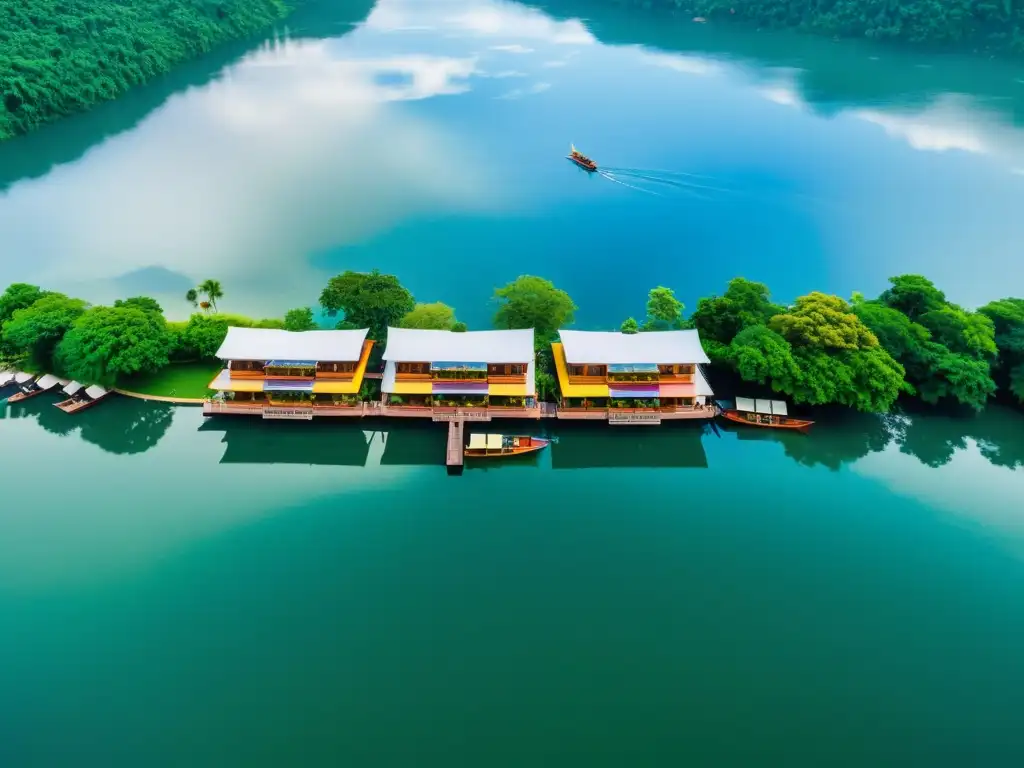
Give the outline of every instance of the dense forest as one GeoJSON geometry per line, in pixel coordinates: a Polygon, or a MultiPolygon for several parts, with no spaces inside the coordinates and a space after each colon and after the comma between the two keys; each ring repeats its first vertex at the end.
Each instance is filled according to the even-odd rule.
{"type": "Polygon", "coordinates": [[[650,8],[666,8],[709,20],[726,19],[744,20],[766,28],[792,27],[836,37],[855,37],[897,41],[905,43],[992,52],[1024,53],[1024,4],[1018,0],[664,0],[598,0],[599,2],[650,8]]]}
{"type": "Polygon", "coordinates": [[[168,71],[176,64],[203,53],[228,40],[254,34],[285,16],[300,0],[4,0],[0,5],[0,140],[25,133],[49,121],[84,110],[100,102],[120,96],[131,87],[168,71]]]}

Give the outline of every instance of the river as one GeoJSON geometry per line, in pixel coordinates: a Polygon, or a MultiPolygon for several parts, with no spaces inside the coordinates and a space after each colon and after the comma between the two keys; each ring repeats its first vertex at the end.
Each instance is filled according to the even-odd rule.
{"type": "MultiPolygon", "coordinates": [[[[569,765],[1005,766],[1024,763],[1024,415],[997,405],[977,417],[911,413],[882,418],[825,412],[809,437],[679,423],[654,430],[542,424],[558,441],[536,457],[447,476],[441,464],[445,432],[428,425],[204,422],[199,411],[115,398],[70,419],[45,396],[0,409],[3,491],[0,507],[0,766],[569,765]]],[[[394,270],[420,299],[450,302],[472,327],[487,325],[492,288],[526,271],[550,276],[576,299],[580,327],[608,327],[640,312],[649,287],[671,284],[689,306],[736,274],[767,281],[781,301],[808,290],[878,292],[889,274],[921,270],[967,306],[1021,290],[1019,194],[1024,190],[1024,76],[1014,64],[684,23],[575,2],[546,2],[544,10],[493,2],[330,2],[295,15],[274,37],[218,53],[101,108],[0,147],[0,265],[5,283],[25,279],[98,301],[144,291],[184,316],[183,290],[206,276],[225,283],[225,310],[268,315],[314,300],[326,277],[344,268],[394,270]],[[581,174],[562,158],[571,140],[624,182],[581,174]]]]}

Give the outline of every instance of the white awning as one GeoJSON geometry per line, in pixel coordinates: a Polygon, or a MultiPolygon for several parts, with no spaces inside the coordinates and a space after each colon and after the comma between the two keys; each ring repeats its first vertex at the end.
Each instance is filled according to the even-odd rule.
{"type": "Polygon", "coordinates": [[[784,401],[778,401],[772,400],[771,405],[773,414],[780,416],[788,416],[788,412],[787,405],[784,401]]]}
{"type": "Polygon", "coordinates": [[[415,329],[389,328],[386,348],[383,357],[384,361],[413,362],[503,363],[528,363],[534,359],[534,333],[533,329],[454,332],[450,331],[415,329]]]}
{"type": "Polygon", "coordinates": [[[753,399],[742,397],[736,397],[736,409],[740,411],[751,412],[755,412],[755,403],[753,399]]]}
{"type": "Polygon", "coordinates": [[[698,396],[713,397],[714,393],[704,375],[700,365],[695,367],[695,394],[698,396]]]}
{"type": "Polygon", "coordinates": [[[489,450],[500,450],[503,446],[503,436],[499,434],[489,434],[486,436],[487,440],[486,448],[489,450]]]}
{"type": "Polygon", "coordinates": [[[486,446],[486,434],[474,433],[470,435],[469,448],[474,449],[484,449],[486,446]]]}
{"type": "Polygon", "coordinates": [[[35,378],[34,374],[22,372],[15,373],[14,379],[16,383],[21,384],[27,383],[35,378]]]}
{"type": "Polygon", "coordinates": [[[768,400],[760,399],[756,399],[755,404],[755,412],[762,414],[772,414],[771,406],[771,402],[768,400]]]}
{"type": "Polygon", "coordinates": [[[39,379],[36,384],[41,390],[49,390],[59,385],[60,381],[57,377],[51,374],[46,374],[39,379]]]}
{"type": "Polygon", "coordinates": [[[0,372],[0,386],[4,386],[10,383],[14,378],[14,374],[8,371],[0,372]]]}
{"type": "Polygon", "coordinates": [[[95,400],[100,398],[108,394],[107,390],[98,385],[93,385],[85,389],[86,395],[95,400]]]}
{"type": "Polygon", "coordinates": [[[363,344],[369,330],[326,330],[295,332],[276,329],[263,329],[230,327],[224,341],[215,356],[223,360],[253,360],[268,361],[272,360],[311,361],[356,361],[361,359],[363,344]]]}
{"type": "Polygon", "coordinates": [[[75,395],[78,392],[83,388],[82,384],[75,381],[71,381],[68,385],[64,387],[63,392],[71,396],[75,395]]]}
{"type": "Polygon", "coordinates": [[[560,330],[559,334],[566,360],[570,364],[681,364],[710,363],[696,330],[658,331],[625,334],[617,332],[599,332],[560,330]]]}

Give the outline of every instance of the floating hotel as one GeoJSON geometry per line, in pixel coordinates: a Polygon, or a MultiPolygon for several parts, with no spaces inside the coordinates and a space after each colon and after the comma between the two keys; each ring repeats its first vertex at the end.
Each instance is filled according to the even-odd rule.
{"type": "Polygon", "coordinates": [[[551,345],[562,397],[556,416],[561,419],[605,419],[611,424],[659,423],[667,419],[712,418],[715,410],[707,404],[713,393],[699,366],[710,362],[702,347],[697,330],[663,331],[631,334],[561,330],[559,334],[561,341],[551,345]]]}
{"type": "Polygon", "coordinates": [[[209,386],[220,395],[204,405],[204,414],[257,414],[264,418],[311,419],[315,416],[374,416],[430,418],[436,421],[489,421],[495,418],[544,418],[605,420],[611,424],[657,424],[670,419],[710,419],[715,413],[708,400],[714,395],[699,367],[709,362],[695,330],[627,334],[562,330],[552,350],[562,396],[558,407],[537,402],[533,329],[460,332],[389,328],[382,373],[365,373],[374,341],[366,339],[368,330],[290,332],[270,329],[230,328],[217,355],[226,365],[209,386]],[[364,379],[381,377],[381,399],[367,403],[359,396],[364,379]]]}
{"type": "Polygon", "coordinates": [[[222,400],[208,403],[204,406],[204,414],[235,413],[261,415],[265,418],[311,419],[313,414],[329,416],[362,416],[364,410],[359,396],[374,341],[366,339],[367,329],[293,332],[283,330],[230,327],[216,355],[226,366],[210,384],[210,388],[224,395],[222,400]]]}

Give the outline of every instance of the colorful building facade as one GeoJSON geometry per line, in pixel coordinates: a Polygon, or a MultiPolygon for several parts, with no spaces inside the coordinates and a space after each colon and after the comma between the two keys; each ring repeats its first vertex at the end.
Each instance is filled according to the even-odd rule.
{"type": "Polygon", "coordinates": [[[696,330],[648,332],[632,334],[564,330],[559,332],[560,342],[551,345],[561,394],[559,418],[607,418],[611,420],[656,421],[662,418],[709,418],[714,414],[708,403],[713,393],[704,376],[700,366],[709,362],[696,330]],[[644,412],[651,416],[628,419],[616,417],[644,412]]]}
{"type": "Polygon", "coordinates": [[[255,412],[274,407],[300,407],[314,411],[318,408],[335,410],[360,406],[359,394],[374,341],[366,339],[368,330],[324,330],[297,332],[273,329],[231,328],[216,355],[226,366],[209,385],[211,389],[221,394],[224,406],[251,408],[255,412]]]}
{"type": "Polygon", "coordinates": [[[383,358],[385,362],[382,384],[383,404],[389,413],[402,410],[486,409],[497,416],[501,413],[537,409],[535,379],[534,330],[482,331],[457,332],[434,330],[388,328],[388,339],[383,358]]]}

